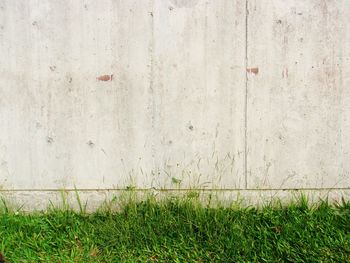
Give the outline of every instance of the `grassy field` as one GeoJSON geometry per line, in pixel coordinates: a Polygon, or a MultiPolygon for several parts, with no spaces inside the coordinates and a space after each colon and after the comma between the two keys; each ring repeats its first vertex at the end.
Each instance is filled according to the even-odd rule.
{"type": "Polygon", "coordinates": [[[47,212],[27,215],[10,210],[4,206],[0,216],[0,250],[8,262],[280,262],[350,262],[350,202],[344,202],[338,205],[329,205],[326,201],[310,207],[305,198],[285,206],[273,205],[258,209],[254,208],[222,207],[210,208],[202,205],[194,198],[171,199],[161,202],[151,199],[141,202],[127,201],[118,213],[107,208],[93,214],[77,213],[68,209],[60,210],[54,209],[47,212]]]}

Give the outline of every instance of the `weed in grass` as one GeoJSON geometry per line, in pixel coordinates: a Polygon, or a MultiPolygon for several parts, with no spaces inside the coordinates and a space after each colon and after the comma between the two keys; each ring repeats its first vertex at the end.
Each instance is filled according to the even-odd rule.
{"type": "Polygon", "coordinates": [[[86,213],[87,201],[83,204],[85,205],[82,204],[80,196],[75,186],[74,189],[74,190],[76,198],[79,208],[79,210],[80,214],[84,214],[86,213]]]}
{"type": "Polygon", "coordinates": [[[154,195],[141,202],[133,198],[126,199],[116,213],[109,207],[88,215],[82,207],[78,213],[68,209],[54,209],[45,213],[15,214],[3,209],[0,215],[0,249],[9,262],[212,262],[274,262],[279,261],[302,262],[350,262],[350,203],[345,201],[333,206],[324,201],[311,207],[305,198],[286,206],[278,205],[268,205],[261,208],[241,208],[236,205],[211,207],[203,205],[198,201],[198,195],[191,193],[182,198],[170,198],[164,201],[157,201],[154,195]]]}

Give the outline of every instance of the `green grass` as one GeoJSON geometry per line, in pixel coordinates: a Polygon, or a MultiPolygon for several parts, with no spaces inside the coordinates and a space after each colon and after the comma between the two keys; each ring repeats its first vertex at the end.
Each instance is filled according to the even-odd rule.
{"type": "Polygon", "coordinates": [[[228,208],[221,207],[211,208],[200,205],[195,198],[171,199],[161,202],[150,198],[142,202],[129,201],[117,212],[106,210],[87,215],[82,208],[79,214],[70,210],[52,210],[46,213],[26,214],[14,212],[5,207],[0,214],[0,250],[9,262],[280,262],[350,262],[350,203],[344,202],[340,205],[329,205],[326,201],[310,208],[304,198],[285,207],[277,205],[260,208],[239,208],[235,206],[228,208]]]}

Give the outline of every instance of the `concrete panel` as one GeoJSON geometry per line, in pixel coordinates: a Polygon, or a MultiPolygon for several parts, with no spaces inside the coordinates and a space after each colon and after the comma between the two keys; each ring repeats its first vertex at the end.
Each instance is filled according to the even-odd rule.
{"type": "Polygon", "coordinates": [[[116,188],[135,183],[143,187],[150,184],[149,178],[137,176],[140,166],[145,170],[151,170],[153,166],[150,150],[152,111],[149,106],[150,61],[151,57],[150,46],[152,42],[152,21],[150,13],[153,1],[112,1],[108,0],[90,1],[34,1],[22,1],[2,0],[0,11],[0,75],[0,186],[7,189],[51,189],[76,187],[81,189],[116,188]]]}
{"type": "Polygon", "coordinates": [[[191,0],[182,1],[176,0],[156,0],[154,8],[154,52],[153,69],[154,77],[152,83],[156,97],[154,123],[156,133],[153,135],[159,139],[156,146],[155,158],[160,176],[159,185],[163,188],[239,188],[244,186],[244,109],[245,87],[245,1],[241,0],[236,1],[224,0],[217,1],[191,0]]]}
{"type": "Polygon", "coordinates": [[[248,101],[247,110],[248,188],[326,188],[341,187],[345,188],[350,186],[350,58],[350,34],[348,25],[350,24],[350,2],[346,0],[338,1],[321,1],[317,0],[295,1],[271,0],[267,1],[249,0],[248,31],[248,67],[254,69],[248,70],[248,101]]]}

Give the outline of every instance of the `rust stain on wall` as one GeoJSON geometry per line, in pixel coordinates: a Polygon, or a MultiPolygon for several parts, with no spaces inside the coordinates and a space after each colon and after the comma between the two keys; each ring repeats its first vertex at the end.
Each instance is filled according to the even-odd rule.
{"type": "Polygon", "coordinates": [[[113,74],[109,75],[102,75],[98,77],[97,78],[98,81],[112,81],[113,79],[113,74]]]}
{"type": "Polygon", "coordinates": [[[255,67],[256,68],[247,68],[247,72],[250,73],[257,75],[259,72],[259,68],[255,67]]]}
{"type": "Polygon", "coordinates": [[[282,78],[288,78],[288,68],[284,68],[282,72],[282,78]]]}

